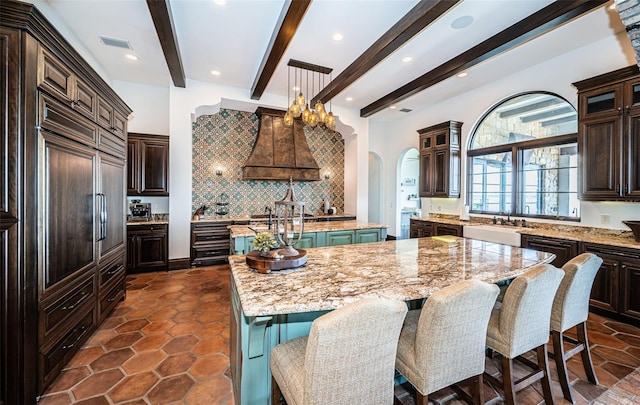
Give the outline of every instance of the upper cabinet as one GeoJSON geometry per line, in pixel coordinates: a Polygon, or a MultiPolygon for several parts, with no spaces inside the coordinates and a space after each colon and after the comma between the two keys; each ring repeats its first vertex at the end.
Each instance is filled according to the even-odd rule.
{"type": "Polygon", "coordinates": [[[637,66],[631,66],[572,84],[578,89],[579,129],[578,145],[581,162],[581,199],[587,201],[640,201],[640,71],[637,66]]]}
{"type": "Polygon", "coordinates": [[[420,137],[420,197],[447,197],[460,198],[460,175],[461,171],[460,150],[461,122],[453,121],[449,121],[436,125],[418,130],[420,137]]]}
{"type": "Polygon", "coordinates": [[[165,136],[129,133],[127,148],[127,158],[128,162],[127,173],[127,196],[169,196],[169,137],[165,136]]]}

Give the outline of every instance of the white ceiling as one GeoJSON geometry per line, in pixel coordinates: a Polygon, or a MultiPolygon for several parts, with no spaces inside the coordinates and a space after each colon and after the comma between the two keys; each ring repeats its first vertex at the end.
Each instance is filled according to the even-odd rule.
{"type": "MultiPolygon", "coordinates": [[[[228,0],[221,6],[210,0],[170,0],[172,14],[186,78],[246,89],[248,98],[285,0],[228,0]],[[212,69],[221,72],[221,76],[212,76],[212,69]]],[[[551,3],[551,0],[464,0],[356,82],[333,99],[333,104],[360,109],[551,3]],[[464,29],[452,29],[451,22],[462,16],[473,16],[473,23],[464,29]],[[404,56],[412,56],[412,62],[402,63],[404,56]],[[345,101],[346,97],[352,97],[353,101],[345,101]]],[[[160,86],[172,85],[166,62],[145,0],[45,0],[102,66],[111,79],[160,86]],[[128,41],[134,50],[104,46],[99,37],[103,36],[128,41]],[[140,60],[132,61],[123,57],[128,52],[138,56],[140,60]]],[[[314,0],[266,89],[266,93],[287,95],[287,61],[293,59],[333,68],[333,78],[348,66],[416,4],[417,0],[314,0]],[[343,40],[337,43],[331,37],[336,33],[343,34],[343,40]]],[[[377,120],[392,120],[403,116],[399,109],[408,108],[414,110],[479,86],[625,30],[618,15],[608,4],[586,15],[516,48],[473,67],[465,78],[454,77],[399,103],[396,110],[385,110],[371,117],[377,120]]]]}

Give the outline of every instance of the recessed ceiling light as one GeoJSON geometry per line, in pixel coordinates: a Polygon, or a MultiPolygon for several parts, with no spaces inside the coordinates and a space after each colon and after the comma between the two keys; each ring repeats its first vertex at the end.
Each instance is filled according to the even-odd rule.
{"type": "Polygon", "coordinates": [[[226,4],[226,0],[213,0],[214,4],[221,6],[225,5],[226,4]]]}
{"type": "Polygon", "coordinates": [[[462,78],[467,76],[469,74],[466,72],[462,72],[458,74],[457,77],[462,78]]]}
{"type": "Polygon", "coordinates": [[[212,75],[216,76],[220,76],[221,74],[222,73],[216,70],[212,70],[211,73],[212,75]]]}
{"type": "Polygon", "coordinates": [[[467,27],[473,23],[474,19],[473,17],[469,15],[465,15],[457,18],[451,23],[451,27],[454,29],[462,29],[467,27]]]}
{"type": "Polygon", "coordinates": [[[337,42],[342,40],[343,39],[343,35],[338,33],[337,33],[332,36],[334,37],[332,37],[334,41],[338,41],[337,42]]]}
{"type": "Polygon", "coordinates": [[[353,97],[346,97],[346,99],[344,100],[349,101],[353,101],[353,97]]]}
{"type": "Polygon", "coordinates": [[[412,57],[408,56],[407,56],[403,58],[402,61],[402,62],[407,63],[412,61],[412,57]]]}
{"type": "Polygon", "coordinates": [[[398,108],[394,105],[393,105],[388,108],[392,109],[394,109],[398,108]]]}
{"type": "Polygon", "coordinates": [[[125,57],[131,60],[135,60],[134,61],[139,59],[136,55],[130,54],[126,54],[125,57]]]}

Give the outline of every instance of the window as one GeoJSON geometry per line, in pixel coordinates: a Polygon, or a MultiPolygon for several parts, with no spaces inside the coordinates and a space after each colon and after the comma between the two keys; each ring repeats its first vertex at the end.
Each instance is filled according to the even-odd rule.
{"type": "Polygon", "coordinates": [[[549,93],[528,93],[514,96],[498,104],[485,115],[472,135],[468,152],[468,190],[471,212],[500,215],[508,214],[523,216],[558,219],[579,220],[580,206],[577,196],[577,114],[572,105],[560,97],[549,93]]]}

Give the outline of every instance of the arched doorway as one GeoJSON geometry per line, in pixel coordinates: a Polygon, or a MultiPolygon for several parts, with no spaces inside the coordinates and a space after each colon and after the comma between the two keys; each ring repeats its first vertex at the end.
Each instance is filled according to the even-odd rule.
{"type": "Polygon", "coordinates": [[[399,186],[397,194],[398,198],[397,205],[399,211],[400,221],[400,232],[397,234],[399,239],[405,239],[409,238],[410,217],[415,216],[420,207],[419,190],[419,153],[417,149],[412,148],[403,152],[400,158],[397,183],[399,186]]]}

